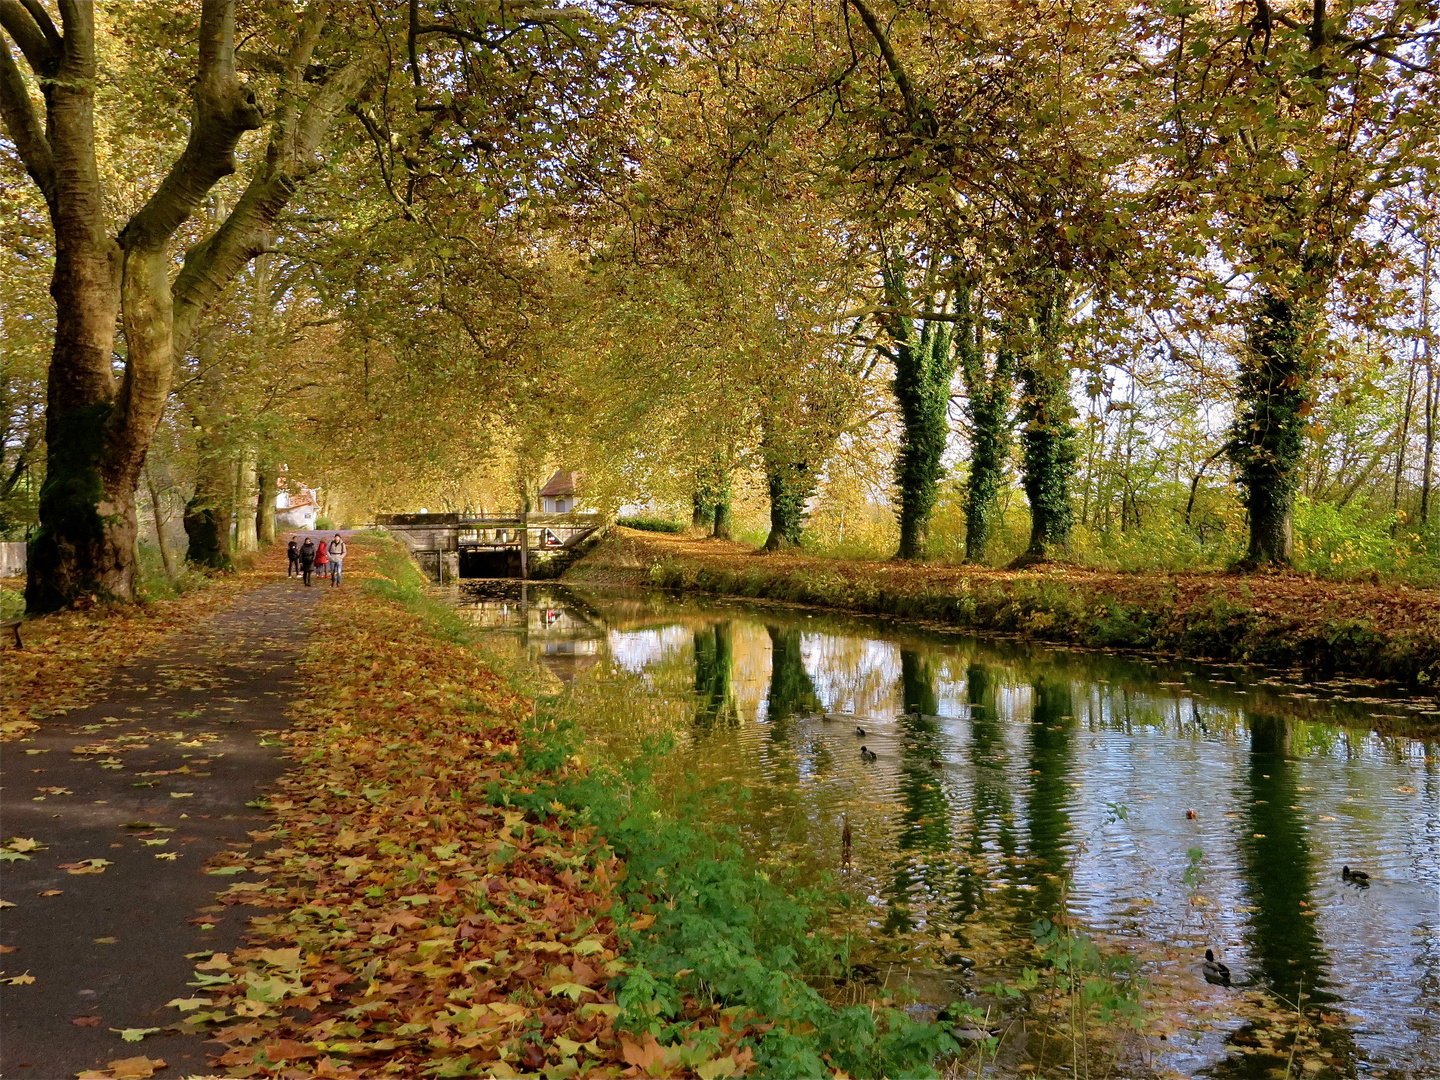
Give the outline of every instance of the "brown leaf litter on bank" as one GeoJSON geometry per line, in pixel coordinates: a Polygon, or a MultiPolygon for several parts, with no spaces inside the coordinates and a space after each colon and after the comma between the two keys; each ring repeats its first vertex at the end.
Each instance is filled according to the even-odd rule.
{"type": "Polygon", "coordinates": [[[717,1048],[682,1062],[683,1047],[666,1047],[614,1031],[618,1008],[606,984],[621,969],[611,890],[620,867],[608,848],[557,803],[540,815],[493,805],[492,791],[518,764],[522,726],[533,706],[504,683],[473,648],[436,637],[421,617],[398,604],[362,592],[369,542],[356,540],[347,570],[347,587],[323,598],[319,620],[335,630],[317,633],[308,661],[308,687],[297,705],[297,726],[285,736],[298,763],[271,798],[276,825],[252,836],[267,847],[256,859],[235,855],[233,865],[266,874],[264,881],[236,883],[221,901],[272,910],[252,923],[256,947],[210,956],[196,968],[196,998],[177,1003],[190,1027],[211,1026],[225,1048],[214,1063],[229,1076],[508,1075],[741,1075],[749,1055],[733,1047],[745,1028],[733,1017],[701,1016],[706,1025],[726,1028],[717,1048]]]}

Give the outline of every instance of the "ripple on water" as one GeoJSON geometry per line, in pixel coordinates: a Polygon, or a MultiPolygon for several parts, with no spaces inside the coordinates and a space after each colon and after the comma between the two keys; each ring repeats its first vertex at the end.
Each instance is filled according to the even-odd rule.
{"type": "Polygon", "coordinates": [[[1243,991],[1207,986],[1199,976],[1199,955],[1212,946],[1236,976],[1284,1000],[1318,1000],[1332,1072],[1391,1077],[1440,1076],[1440,780],[1435,744],[1372,734],[1362,726],[1371,710],[1409,705],[1373,695],[1346,702],[1341,688],[1317,694],[1233,668],[1212,670],[937,634],[897,624],[650,597],[590,596],[532,587],[524,604],[511,594],[481,598],[465,609],[483,626],[515,636],[569,685],[571,706],[591,737],[621,755],[657,733],[678,734],[675,752],[658,764],[660,780],[676,788],[692,773],[702,785],[742,786],[750,798],[714,800],[716,818],[736,825],[757,857],[782,860],[804,879],[839,870],[839,885],[874,907],[866,921],[881,952],[910,934],[975,954],[976,969],[927,981],[920,993],[944,996],[1003,973],[1033,920],[1064,910],[1086,929],[1142,958],[1178,1037],[1157,1047],[1160,1063],[1186,1074],[1265,1075],[1225,1039],[1247,1023],[1243,991]],[[848,819],[855,839],[851,863],[841,868],[840,828],[848,819]],[[1373,875],[1368,889],[1340,879],[1347,862],[1373,875]]]}

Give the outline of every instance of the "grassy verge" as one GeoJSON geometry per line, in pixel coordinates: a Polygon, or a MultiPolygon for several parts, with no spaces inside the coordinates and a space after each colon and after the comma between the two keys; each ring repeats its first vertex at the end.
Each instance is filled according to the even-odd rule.
{"type": "Polygon", "coordinates": [[[570,577],[599,584],[637,584],[813,605],[920,620],[1093,647],[1143,650],[1199,659],[1242,662],[1388,680],[1433,688],[1440,679],[1440,600],[1433,591],[1398,585],[1317,581],[1295,573],[1245,578],[1209,573],[1150,575],[1059,568],[1020,572],[976,568],[834,560],[794,554],[760,556],[738,545],[619,530],[570,572],[570,577]]]}
{"type": "MultiPolygon", "coordinates": [[[[182,572],[179,588],[158,582],[152,574],[142,578],[142,602],[132,605],[101,604],[87,610],[60,612],[25,621],[21,628],[23,648],[16,650],[8,634],[2,639],[4,676],[0,708],[0,742],[32,732],[41,720],[88,704],[124,661],[157,647],[165,638],[232,604],[240,594],[269,581],[284,568],[284,552],[277,546],[252,558],[234,573],[207,576],[188,570],[182,572]]],[[[23,610],[23,579],[7,579],[3,588],[5,617],[18,617],[23,610]]]]}
{"type": "Polygon", "coordinates": [[[454,612],[428,599],[419,575],[395,548],[377,539],[356,538],[346,578],[365,585],[326,595],[319,617],[338,631],[317,636],[290,744],[298,763],[270,801],[276,817],[267,854],[232,864],[265,873],[265,882],[238,884],[223,899],[274,909],[254,923],[266,945],[205,962],[196,971],[206,997],[193,1003],[190,1023],[215,1028],[231,1075],[741,1076],[929,1075],[936,1060],[960,1049],[948,1033],[878,1001],[836,1008],[810,987],[806,975],[844,967],[843,948],[818,931],[825,907],[819,894],[791,894],[748,862],[731,836],[660,812],[643,770],[586,767],[577,756],[578,733],[552,720],[550,704],[524,694],[525,669],[505,670],[472,641],[454,612]]]}

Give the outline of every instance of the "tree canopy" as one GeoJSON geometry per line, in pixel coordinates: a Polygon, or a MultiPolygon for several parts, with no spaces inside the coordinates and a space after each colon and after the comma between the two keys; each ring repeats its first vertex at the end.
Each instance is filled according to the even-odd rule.
{"type": "Polygon", "coordinates": [[[706,519],[766,547],[980,562],[1070,560],[1139,567],[1230,566],[1429,573],[1437,519],[1432,480],[1440,391],[1433,355],[1440,10],[1429,0],[1281,3],[1271,0],[1013,5],[887,0],[539,4],[452,0],[289,6],[0,0],[0,90],[7,171],[0,528],[30,542],[30,609],[137,592],[137,541],[186,542],[191,562],[218,567],[262,536],[278,477],[316,486],[336,522],[425,507],[514,510],[558,468],[581,470],[590,506],[706,519]]]}

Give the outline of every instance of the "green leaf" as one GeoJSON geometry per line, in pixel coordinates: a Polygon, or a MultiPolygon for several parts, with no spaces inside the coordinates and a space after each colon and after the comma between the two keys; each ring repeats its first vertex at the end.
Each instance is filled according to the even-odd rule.
{"type": "Polygon", "coordinates": [[[142,1041],[147,1036],[158,1032],[162,1029],[158,1027],[145,1028],[109,1029],[111,1031],[119,1034],[124,1041],[133,1043],[142,1041]]]}

